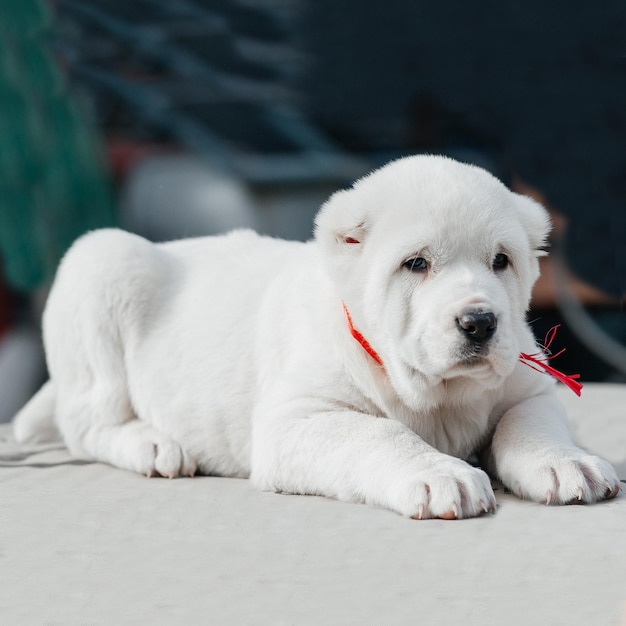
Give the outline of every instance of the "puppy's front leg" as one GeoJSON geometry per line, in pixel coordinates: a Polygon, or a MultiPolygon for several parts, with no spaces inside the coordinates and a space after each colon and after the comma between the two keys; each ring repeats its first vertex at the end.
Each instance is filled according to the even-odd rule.
{"type": "Polygon", "coordinates": [[[492,442],[492,463],[496,473],[506,486],[520,497],[548,504],[552,503],[593,502],[616,496],[620,489],[620,483],[612,466],[601,458],[591,455],[574,445],[568,427],[564,409],[552,391],[525,400],[507,411],[498,424],[492,442]]]}
{"type": "Polygon", "coordinates": [[[302,418],[282,416],[274,414],[271,418],[259,418],[253,427],[252,481],[262,489],[288,493],[322,495],[345,501],[362,502],[390,509],[404,515],[419,518],[439,517],[448,519],[476,516],[495,509],[495,499],[489,479],[484,472],[458,459],[441,453],[427,444],[408,428],[395,421],[347,410],[315,411],[302,418]]]}

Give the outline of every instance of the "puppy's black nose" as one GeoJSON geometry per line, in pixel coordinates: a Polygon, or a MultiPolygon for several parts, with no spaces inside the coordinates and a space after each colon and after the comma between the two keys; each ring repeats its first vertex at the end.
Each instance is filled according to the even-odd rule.
{"type": "Polygon", "coordinates": [[[456,319],[458,329],[469,339],[475,342],[485,342],[491,338],[497,327],[497,320],[495,315],[491,312],[466,312],[456,319]]]}

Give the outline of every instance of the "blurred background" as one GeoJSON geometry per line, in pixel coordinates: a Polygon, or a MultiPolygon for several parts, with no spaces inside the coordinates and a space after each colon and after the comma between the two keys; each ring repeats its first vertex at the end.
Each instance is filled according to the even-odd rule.
{"type": "Polygon", "coordinates": [[[329,194],[390,159],[413,153],[442,153],[487,168],[513,189],[541,200],[553,216],[552,252],[535,291],[529,319],[540,342],[554,324],[562,324],[554,345],[568,350],[552,364],[568,373],[580,372],[583,381],[626,381],[626,3],[620,0],[589,2],[460,0],[438,3],[416,0],[344,2],[336,0],[9,0],[0,4],[0,421],[8,421],[46,377],[39,330],[41,310],[58,261],[73,240],[88,229],[117,225],[157,241],[222,232],[237,227],[250,227],[271,235],[305,240],[311,236],[313,215],[329,194]]]}

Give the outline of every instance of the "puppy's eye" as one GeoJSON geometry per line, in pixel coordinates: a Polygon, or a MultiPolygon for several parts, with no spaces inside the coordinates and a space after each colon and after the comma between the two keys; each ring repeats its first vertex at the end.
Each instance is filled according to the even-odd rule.
{"type": "Polygon", "coordinates": [[[403,267],[413,272],[422,272],[428,270],[428,262],[424,258],[420,257],[416,257],[408,260],[404,263],[403,262],[403,267]]]}
{"type": "Polygon", "coordinates": [[[492,265],[493,271],[500,271],[506,269],[509,265],[509,259],[507,255],[503,253],[498,253],[494,258],[492,265]]]}

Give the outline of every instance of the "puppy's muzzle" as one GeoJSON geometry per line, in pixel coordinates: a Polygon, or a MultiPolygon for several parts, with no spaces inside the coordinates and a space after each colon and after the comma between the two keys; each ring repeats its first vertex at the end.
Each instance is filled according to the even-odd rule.
{"type": "Polygon", "coordinates": [[[488,342],[495,333],[497,326],[497,318],[492,312],[472,311],[466,311],[460,317],[456,319],[457,328],[468,340],[475,344],[484,344],[488,342]]]}

